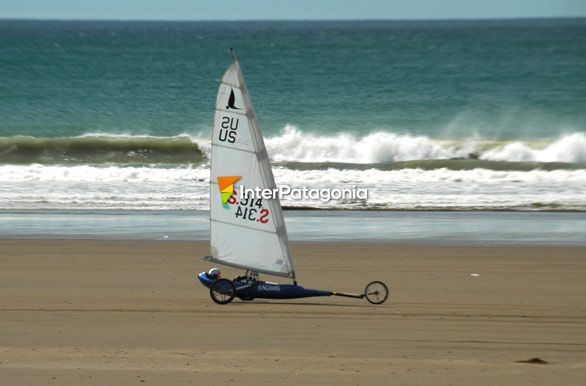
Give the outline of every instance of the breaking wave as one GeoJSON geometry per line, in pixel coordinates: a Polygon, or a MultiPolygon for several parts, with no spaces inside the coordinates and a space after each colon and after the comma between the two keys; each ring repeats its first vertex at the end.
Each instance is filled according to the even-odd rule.
{"type": "Polygon", "coordinates": [[[197,144],[188,136],[164,137],[88,134],[77,137],[51,138],[25,137],[8,137],[0,138],[0,164],[90,164],[113,163],[119,164],[138,163],[187,163],[199,162],[203,159],[203,155],[197,144]]]}
{"type": "Polygon", "coordinates": [[[582,163],[586,162],[586,135],[583,133],[574,133],[563,136],[542,148],[533,148],[527,144],[520,141],[516,141],[496,148],[485,151],[480,157],[481,159],[493,161],[526,162],[553,162],[582,163]]]}
{"type": "MultiPolygon", "coordinates": [[[[509,141],[485,139],[475,136],[454,140],[444,140],[421,136],[381,131],[362,136],[345,133],[330,135],[308,133],[288,124],[279,134],[265,138],[267,149],[273,163],[297,169],[315,169],[336,168],[393,170],[407,168],[466,170],[480,168],[493,170],[574,169],[586,169],[586,134],[582,132],[566,134],[554,139],[509,141]]],[[[184,134],[171,137],[164,137],[102,134],[97,133],[75,137],[53,138],[18,137],[0,137],[0,164],[89,165],[101,164],[105,166],[118,164],[144,166],[156,164],[195,165],[206,163],[209,157],[210,142],[209,137],[184,134]]]]}
{"type": "Polygon", "coordinates": [[[265,140],[270,157],[277,162],[299,162],[312,163],[331,162],[364,164],[397,162],[421,160],[472,159],[490,161],[517,162],[543,162],[586,163],[586,134],[578,132],[564,135],[554,140],[516,141],[498,141],[472,137],[459,140],[438,140],[423,136],[385,132],[376,132],[360,137],[345,133],[332,136],[317,135],[304,132],[293,126],[286,126],[278,136],[270,137],[265,140]]]}

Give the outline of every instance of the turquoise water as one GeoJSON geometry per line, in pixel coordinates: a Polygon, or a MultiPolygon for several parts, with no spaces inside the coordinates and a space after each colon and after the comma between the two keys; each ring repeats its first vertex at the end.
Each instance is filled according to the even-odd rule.
{"type": "Polygon", "coordinates": [[[23,135],[39,137],[67,137],[96,132],[170,136],[208,132],[219,78],[229,61],[228,47],[236,47],[265,135],[275,135],[288,124],[295,125],[305,132],[331,134],[346,132],[362,135],[378,130],[425,135],[434,138],[458,138],[475,134],[494,139],[553,138],[567,131],[586,130],[586,19],[545,19],[494,21],[327,22],[86,22],[0,21],[0,137],[23,135]]]}
{"type": "Polygon", "coordinates": [[[572,19],[449,21],[238,22],[146,22],[36,21],[0,20],[0,210],[207,210],[209,198],[209,142],[218,83],[230,60],[229,47],[235,47],[255,105],[278,184],[319,188],[360,186],[370,190],[369,200],[349,202],[283,202],[289,207],[340,209],[586,211],[586,18],[572,19]]]}

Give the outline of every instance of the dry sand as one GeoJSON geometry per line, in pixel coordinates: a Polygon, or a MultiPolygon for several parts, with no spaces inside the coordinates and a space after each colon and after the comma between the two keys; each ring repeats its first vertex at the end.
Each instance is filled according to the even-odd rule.
{"type": "MultiPolygon", "coordinates": [[[[274,301],[235,302],[222,307],[211,302],[207,289],[196,282],[196,273],[210,266],[197,257],[207,254],[208,243],[161,241],[110,241],[0,240],[0,385],[186,385],[280,385],[586,385],[586,248],[536,247],[471,247],[398,245],[378,243],[295,243],[293,249],[300,284],[307,287],[357,292],[370,280],[379,279],[390,283],[391,295],[386,305],[373,306],[362,300],[339,298],[318,298],[284,302],[274,301]],[[537,356],[550,364],[516,363],[537,356]]],[[[225,269],[225,277],[237,272],[225,269]]]]}

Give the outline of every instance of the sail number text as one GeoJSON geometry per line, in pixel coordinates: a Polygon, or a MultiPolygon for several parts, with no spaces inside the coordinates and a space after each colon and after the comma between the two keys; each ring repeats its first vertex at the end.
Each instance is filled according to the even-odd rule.
{"type": "Polygon", "coordinates": [[[241,201],[237,202],[237,193],[235,189],[233,194],[228,200],[228,204],[232,205],[237,204],[235,215],[236,218],[241,218],[245,220],[251,221],[258,222],[265,224],[269,221],[268,217],[269,213],[268,209],[262,207],[262,199],[260,198],[256,199],[248,197],[243,198],[241,201]]]}

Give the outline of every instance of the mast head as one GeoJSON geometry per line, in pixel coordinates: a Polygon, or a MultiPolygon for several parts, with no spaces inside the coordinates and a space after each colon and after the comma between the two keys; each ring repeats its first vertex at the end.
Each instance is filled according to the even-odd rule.
{"type": "Polygon", "coordinates": [[[237,60],[237,59],[234,48],[230,48],[230,50],[231,56],[233,61],[236,62],[237,60]]]}

